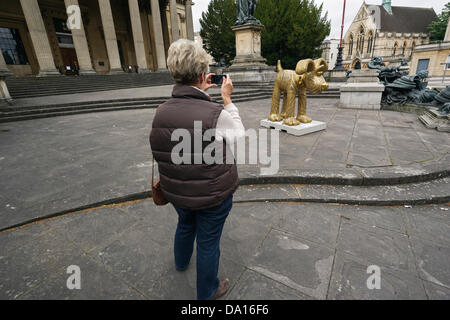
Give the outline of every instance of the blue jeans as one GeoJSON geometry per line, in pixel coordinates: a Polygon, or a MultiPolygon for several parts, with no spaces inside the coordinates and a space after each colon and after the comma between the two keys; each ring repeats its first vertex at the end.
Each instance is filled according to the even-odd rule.
{"type": "Polygon", "coordinates": [[[232,203],[233,195],[217,206],[212,208],[197,210],[191,210],[178,208],[174,206],[179,216],[178,224],[175,236],[174,252],[176,269],[182,271],[188,267],[193,251],[193,246],[195,238],[197,238],[197,299],[202,300],[206,300],[212,298],[219,286],[218,271],[219,267],[220,247],[220,239],[225,221],[232,207],[232,203]]]}

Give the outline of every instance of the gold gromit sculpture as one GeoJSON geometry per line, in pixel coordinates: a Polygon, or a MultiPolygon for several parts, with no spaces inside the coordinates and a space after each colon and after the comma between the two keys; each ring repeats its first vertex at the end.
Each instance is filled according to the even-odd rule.
{"type": "Polygon", "coordinates": [[[308,123],[313,120],[306,115],[306,108],[307,102],[306,95],[306,91],[313,93],[319,93],[328,89],[328,84],[324,78],[323,73],[328,70],[328,63],[322,58],[314,60],[310,59],[301,60],[297,63],[296,70],[283,70],[280,60],[278,60],[277,71],[272,99],[272,104],[270,114],[268,119],[271,121],[279,121],[284,120],[283,123],[290,126],[295,126],[301,123],[308,123]],[[298,110],[296,118],[295,116],[295,99],[298,92],[298,110]],[[279,114],[280,98],[283,92],[283,103],[281,112],[279,114]]]}

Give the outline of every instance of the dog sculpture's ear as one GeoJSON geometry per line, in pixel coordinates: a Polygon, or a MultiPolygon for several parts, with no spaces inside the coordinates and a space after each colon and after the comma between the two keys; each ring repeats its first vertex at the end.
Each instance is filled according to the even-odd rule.
{"type": "Polygon", "coordinates": [[[315,70],[318,76],[321,76],[324,72],[328,70],[328,66],[327,62],[322,58],[321,58],[314,60],[315,70]]]}
{"type": "Polygon", "coordinates": [[[299,75],[303,75],[303,74],[311,72],[315,70],[315,66],[313,60],[311,59],[303,59],[305,60],[300,60],[297,64],[295,72],[299,75]]]}

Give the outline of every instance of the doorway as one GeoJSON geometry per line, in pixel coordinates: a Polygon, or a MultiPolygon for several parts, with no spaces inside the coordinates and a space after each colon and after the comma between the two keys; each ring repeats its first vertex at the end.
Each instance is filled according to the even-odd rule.
{"type": "Polygon", "coordinates": [[[76,52],[74,48],[60,47],[60,51],[63,63],[63,68],[62,72],[67,75],[74,75],[78,73],[79,66],[78,63],[76,52]]]}

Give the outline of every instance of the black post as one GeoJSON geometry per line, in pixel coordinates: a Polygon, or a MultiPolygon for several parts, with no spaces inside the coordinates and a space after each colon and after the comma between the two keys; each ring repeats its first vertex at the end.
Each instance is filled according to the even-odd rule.
{"type": "Polygon", "coordinates": [[[338,49],[338,53],[337,57],[336,64],[333,70],[338,71],[344,71],[345,69],[342,64],[343,59],[342,55],[343,51],[343,47],[341,45],[338,49]]]}

